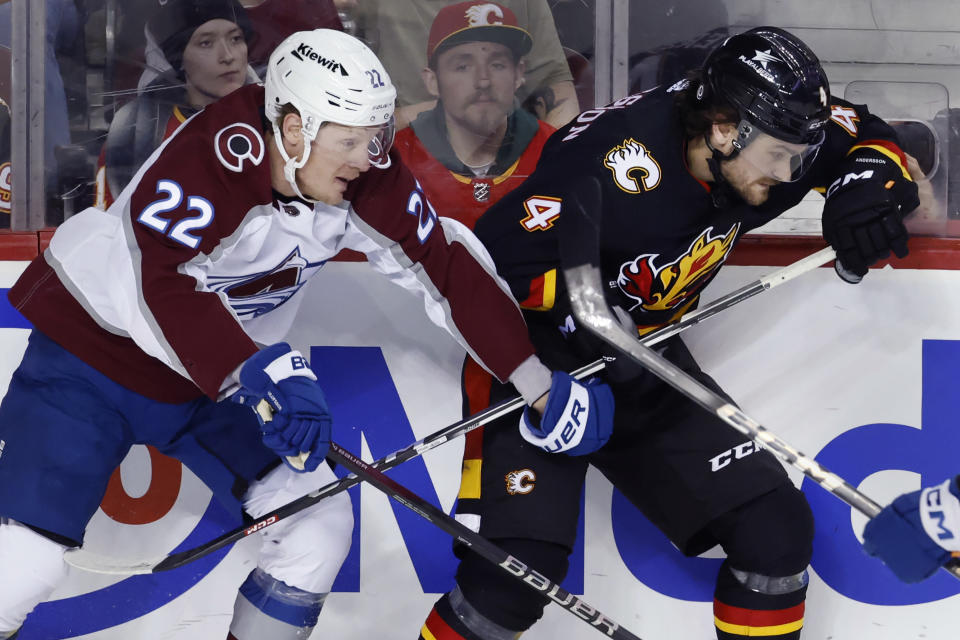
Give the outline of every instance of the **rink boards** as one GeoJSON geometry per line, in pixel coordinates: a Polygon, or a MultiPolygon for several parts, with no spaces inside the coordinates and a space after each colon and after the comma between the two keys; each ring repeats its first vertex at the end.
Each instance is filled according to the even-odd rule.
{"type": "MultiPolygon", "coordinates": [[[[960,369],[960,273],[954,270],[873,270],[860,286],[846,285],[825,267],[740,305],[687,332],[687,340],[702,366],[735,398],[746,413],[880,502],[960,472],[957,460],[960,369]]],[[[374,274],[365,263],[330,263],[301,294],[307,296],[290,342],[307,351],[331,402],[338,442],[370,459],[383,456],[460,418],[459,371],[463,352],[425,317],[418,299],[374,274]]],[[[712,639],[712,581],[721,556],[715,551],[693,559],[683,558],[599,474],[591,472],[586,486],[582,532],[565,586],[644,639],[712,639]]],[[[155,638],[205,639],[225,637],[237,586],[252,567],[257,541],[251,538],[230,550],[171,573],[122,579],[76,573],[30,617],[20,640],[155,638]]],[[[351,552],[313,638],[376,638],[413,640],[435,598],[451,586],[455,564],[448,537],[368,486],[352,490],[357,525],[351,552]]],[[[817,518],[817,536],[807,608],[805,639],[829,640],[953,640],[960,583],[944,574],[915,587],[900,585],[879,563],[860,552],[858,537],[864,519],[810,481],[802,483],[817,518]]],[[[135,446],[87,531],[90,549],[130,558],[152,556],[212,538],[227,527],[223,512],[198,480],[178,464],[135,446]]],[[[449,511],[457,493],[462,440],[439,447],[391,472],[396,479],[449,511]]],[[[0,307],[0,390],[2,394],[25,346],[28,328],[5,304],[0,307]]],[[[523,638],[585,640],[602,636],[557,607],[549,607],[544,619],[523,638]]],[[[768,267],[728,266],[705,294],[713,298],[772,270],[768,267]]],[[[9,288],[26,263],[0,261],[0,288],[9,288]]],[[[790,472],[799,486],[803,476],[790,472]]]]}

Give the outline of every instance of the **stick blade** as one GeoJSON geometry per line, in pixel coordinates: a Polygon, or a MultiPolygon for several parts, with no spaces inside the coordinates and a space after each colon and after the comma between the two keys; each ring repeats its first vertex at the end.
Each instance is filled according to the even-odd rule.
{"type": "Polygon", "coordinates": [[[128,559],[116,558],[95,553],[80,548],[67,551],[64,555],[64,560],[72,567],[88,572],[113,575],[139,575],[153,573],[156,566],[168,557],[160,556],[153,559],[132,561],[128,559]]]}

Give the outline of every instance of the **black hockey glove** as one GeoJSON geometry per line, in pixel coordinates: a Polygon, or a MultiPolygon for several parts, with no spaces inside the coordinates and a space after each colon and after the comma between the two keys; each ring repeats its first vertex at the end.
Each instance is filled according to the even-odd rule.
{"type": "Polygon", "coordinates": [[[905,257],[908,252],[907,244],[908,234],[902,218],[919,206],[917,185],[905,175],[899,164],[888,156],[873,148],[859,148],[840,167],[841,173],[828,189],[822,217],[823,238],[837,251],[837,272],[847,282],[856,282],[866,274],[869,266],[889,256],[891,251],[898,257],[905,257]]]}

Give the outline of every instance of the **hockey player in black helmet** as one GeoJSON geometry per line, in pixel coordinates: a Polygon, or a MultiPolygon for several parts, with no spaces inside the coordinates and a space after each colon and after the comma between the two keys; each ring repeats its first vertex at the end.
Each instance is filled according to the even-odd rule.
{"type": "MultiPolygon", "coordinates": [[[[856,277],[889,252],[906,253],[906,236],[901,217],[917,205],[917,193],[893,129],[865,108],[830,96],[829,83],[815,55],[795,36],[774,27],[759,27],[729,38],[683,81],[623,98],[608,106],[585,112],[549,139],[534,174],[480,217],[475,229],[522,308],[538,355],[553,369],[572,369],[609,354],[572,319],[558,247],[567,199],[583,176],[594,176],[602,183],[600,264],[607,300],[643,334],[672,322],[697,305],[701,291],[712,280],[740,238],[799,203],[812,188],[826,195],[823,217],[824,235],[856,277]]],[[[571,452],[548,445],[560,437],[523,416],[519,433],[509,417],[468,436],[457,517],[554,581],[563,580],[576,536],[579,501],[587,466],[595,466],[686,555],[697,555],[719,545],[727,553],[716,580],[713,619],[719,640],[761,636],[769,640],[797,640],[801,633],[814,526],[808,503],[773,456],[650,374],[615,362],[601,374],[614,394],[613,433],[606,444],[571,452]]],[[[509,578],[464,547],[456,549],[461,559],[454,588],[437,602],[420,633],[423,640],[508,640],[534,625],[549,599],[509,578]]],[[[479,367],[468,362],[464,374],[465,396],[472,411],[516,394],[509,386],[491,383],[479,367]]],[[[679,337],[667,341],[663,355],[718,392],[721,388],[700,368],[679,337]]]]}
{"type": "Polygon", "coordinates": [[[704,137],[705,143],[712,153],[709,165],[717,185],[727,185],[720,168],[722,162],[731,160],[741,154],[762,171],[779,182],[791,182],[801,178],[812,162],[825,138],[824,126],[830,116],[828,81],[816,57],[803,43],[778,29],[768,28],[749,32],[729,39],[708,57],[694,97],[703,107],[720,109],[733,107],[739,119],[731,153],[725,155],[712,146],[708,135],[704,137]],[[756,155],[754,143],[771,137],[792,153],[784,157],[782,163],[769,163],[770,158],[756,155]]]}
{"type": "MultiPolygon", "coordinates": [[[[703,140],[712,153],[708,165],[716,183],[715,200],[725,198],[730,183],[724,178],[722,166],[740,155],[776,182],[792,182],[800,179],[812,165],[826,137],[825,124],[834,112],[836,122],[853,136],[856,116],[843,106],[830,111],[828,81],[816,56],[804,43],[787,32],[771,27],[761,27],[730,38],[707,58],[694,96],[697,108],[721,111],[732,108],[739,118],[731,152],[726,154],[712,147],[708,135],[703,140]],[[769,137],[783,144],[775,145],[782,153],[776,161],[765,149],[772,144],[769,137]]],[[[824,237],[836,250],[839,258],[835,266],[840,277],[857,283],[870,265],[889,256],[891,249],[899,258],[907,255],[907,233],[901,217],[918,206],[916,185],[910,179],[900,148],[885,151],[883,146],[861,145],[846,163],[851,172],[838,177],[840,183],[827,185],[827,201],[822,220],[824,237]],[[860,170],[879,165],[872,181],[861,181],[860,170]],[[864,186],[872,192],[865,196],[858,187],[864,186]],[[892,187],[882,177],[889,174],[892,187]],[[895,193],[883,193],[891,187],[895,193]]],[[[748,194],[739,194],[752,204],[748,194]]]]}

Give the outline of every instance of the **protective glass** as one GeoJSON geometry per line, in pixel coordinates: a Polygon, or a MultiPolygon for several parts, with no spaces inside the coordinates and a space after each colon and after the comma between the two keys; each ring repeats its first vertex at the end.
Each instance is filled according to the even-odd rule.
{"type": "Polygon", "coordinates": [[[817,141],[811,144],[803,144],[787,142],[766,133],[748,122],[744,121],[739,124],[737,137],[733,143],[743,158],[763,174],[780,182],[793,182],[799,180],[808,170],[813,163],[825,137],[824,131],[820,131],[817,141]]]}

